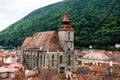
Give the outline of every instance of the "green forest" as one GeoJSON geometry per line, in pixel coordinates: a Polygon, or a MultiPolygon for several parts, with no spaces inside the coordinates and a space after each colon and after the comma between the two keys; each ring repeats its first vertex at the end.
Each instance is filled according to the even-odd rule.
{"type": "Polygon", "coordinates": [[[62,22],[64,12],[66,12],[69,14],[69,18],[71,22],[71,26],[75,29],[74,36],[75,34],[75,49],[84,49],[89,48],[89,45],[92,45],[93,49],[97,49],[114,50],[120,50],[120,49],[116,48],[115,49],[115,44],[120,44],[120,0],[62,0],[64,1],[60,2],[43,7],[35,10],[20,20],[9,26],[4,30],[0,32],[0,46],[2,46],[6,49],[9,49],[14,48],[20,46],[26,37],[31,36],[36,32],[46,31],[50,31],[53,30],[57,31],[58,29],[61,25],[61,20],[62,22]]]}

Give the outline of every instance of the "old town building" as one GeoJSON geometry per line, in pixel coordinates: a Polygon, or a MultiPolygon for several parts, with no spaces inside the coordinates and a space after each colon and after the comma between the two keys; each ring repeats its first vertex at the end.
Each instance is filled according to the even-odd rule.
{"type": "Polygon", "coordinates": [[[68,16],[67,12],[66,14],[65,12],[64,17],[62,21],[62,24],[58,31],[59,32],[53,31],[40,32],[34,33],[32,37],[27,37],[24,41],[21,47],[21,49],[23,52],[23,62],[27,64],[28,64],[31,69],[36,68],[54,68],[59,72],[64,72],[69,69],[73,69],[74,67],[74,29],[71,27],[70,22],[68,16]]]}

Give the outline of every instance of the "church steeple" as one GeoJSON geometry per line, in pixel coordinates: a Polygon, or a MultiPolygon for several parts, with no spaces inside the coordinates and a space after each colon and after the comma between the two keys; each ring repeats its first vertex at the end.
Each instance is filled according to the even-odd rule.
{"type": "Polygon", "coordinates": [[[75,30],[71,27],[70,22],[68,16],[68,14],[66,13],[64,13],[64,17],[63,18],[61,28],[60,26],[59,30],[66,30],[64,31],[68,30],[66,31],[71,31],[75,30]]]}
{"type": "Polygon", "coordinates": [[[62,22],[61,20],[62,23],[58,31],[58,33],[59,43],[64,50],[65,56],[64,55],[65,59],[65,62],[64,62],[66,65],[65,69],[66,71],[69,66],[69,69],[72,69],[74,64],[74,29],[71,27],[69,17],[67,13],[64,13],[64,16],[62,22]]]}

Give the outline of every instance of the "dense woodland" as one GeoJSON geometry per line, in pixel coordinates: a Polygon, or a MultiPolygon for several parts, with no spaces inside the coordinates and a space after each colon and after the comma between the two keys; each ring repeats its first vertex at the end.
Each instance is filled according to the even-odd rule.
{"type": "Polygon", "coordinates": [[[92,45],[94,49],[116,50],[120,50],[120,49],[114,48],[115,44],[120,44],[120,0],[64,0],[61,2],[57,3],[40,8],[32,12],[26,16],[22,19],[9,26],[9,27],[4,30],[0,32],[0,46],[5,46],[3,47],[7,49],[20,46],[26,37],[31,36],[36,32],[45,31],[55,30],[57,31],[61,24],[61,20],[62,22],[64,12],[68,12],[72,27],[75,29],[75,49],[84,49],[89,48],[89,45],[92,45]]]}

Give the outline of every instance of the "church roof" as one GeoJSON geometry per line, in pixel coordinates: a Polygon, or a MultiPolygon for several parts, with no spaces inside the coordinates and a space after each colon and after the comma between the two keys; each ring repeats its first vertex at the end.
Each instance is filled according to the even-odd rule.
{"type": "Polygon", "coordinates": [[[29,46],[30,41],[31,43],[32,37],[27,37],[24,41],[22,45],[22,47],[26,47],[29,46]]]}
{"type": "Polygon", "coordinates": [[[60,46],[57,33],[54,31],[47,31],[45,32],[41,32],[33,33],[35,34],[31,37],[27,37],[24,41],[21,47],[23,49],[39,49],[44,51],[55,52],[59,50],[59,51],[63,51],[63,48],[60,46]]]}

